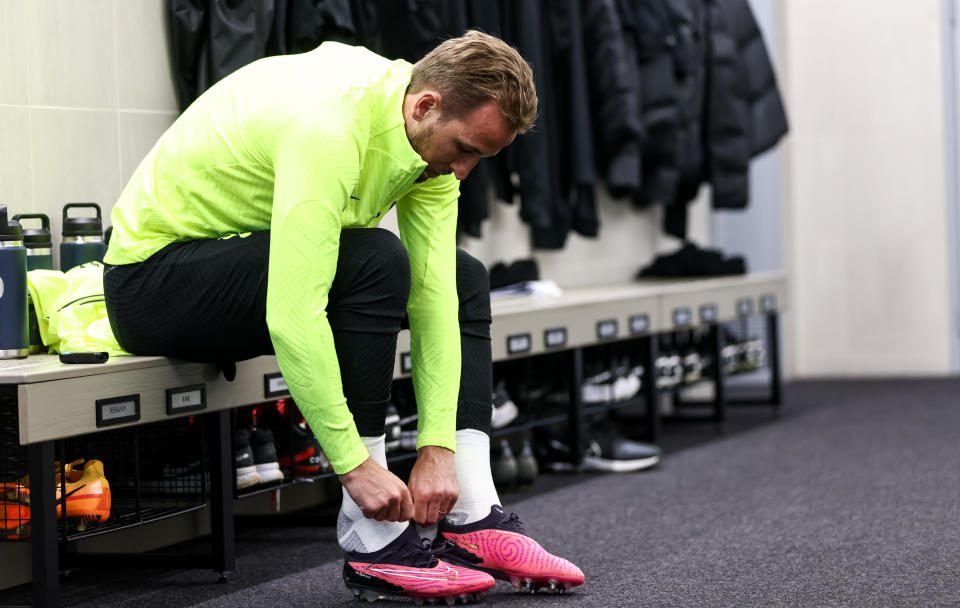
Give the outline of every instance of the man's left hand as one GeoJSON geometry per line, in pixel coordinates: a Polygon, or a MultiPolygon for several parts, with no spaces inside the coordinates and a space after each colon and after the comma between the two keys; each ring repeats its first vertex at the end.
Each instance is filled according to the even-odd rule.
{"type": "Polygon", "coordinates": [[[454,462],[454,453],[449,449],[437,446],[424,446],[418,450],[418,457],[410,475],[408,486],[414,505],[413,521],[423,526],[428,526],[437,522],[453,509],[459,493],[454,462]]]}

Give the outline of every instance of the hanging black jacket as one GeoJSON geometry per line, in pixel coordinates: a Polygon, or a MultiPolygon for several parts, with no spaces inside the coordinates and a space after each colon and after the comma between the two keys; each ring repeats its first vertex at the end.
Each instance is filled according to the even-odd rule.
{"type": "Polygon", "coordinates": [[[580,0],[591,109],[591,121],[594,133],[594,146],[597,167],[612,197],[635,197],[640,190],[642,161],[641,152],[643,133],[640,113],[641,93],[635,46],[628,42],[624,25],[617,8],[616,0],[580,0]]]}
{"type": "MultiPolygon", "coordinates": [[[[777,88],[773,69],[760,32],[747,0],[696,0],[702,3],[705,14],[704,28],[706,45],[705,114],[703,122],[703,161],[704,179],[711,184],[712,209],[745,208],[749,201],[749,160],[772,147],[788,130],[784,107],[777,88]]],[[[664,218],[664,231],[681,239],[687,236],[687,205],[668,206],[664,218]]]]}
{"type": "MultiPolygon", "coordinates": [[[[586,236],[596,236],[598,227],[593,189],[593,152],[581,26],[578,0],[515,0],[505,4],[503,13],[504,39],[516,46],[520,53],[532,66],[539,100],[537,125],[533,130],[517,137],[506,159],[506,170],[518,176],[516,189],[521,201],[520,216],[530,226],[532,243],[535,248],[562,249],[570,229],[586,236]]],[[[502,188],[509,197],[510,187],[501,179],[502,188]]]]}
{"type": "Polygon", "coordinates": [[[706,0],[710,18],[710,50],[708,57],[710,76],[708,94],[707,150],[709,179],[712,186],[712,208],[744,208],[749,202],[748,166],[750,158],[772,147],[788,130],[787,121],[772,67],[759,30],[747,0],[706,0]]]}
{"type": "Polygon", "coordinates": [[[274,18],[277,1],[285,4],[286,0],[233,1],[229,0],[168,0],[169,26],[172,58],[181,110],[185,110],[202,92],[230,73],[267,54],[274,32],[274,18]]]}

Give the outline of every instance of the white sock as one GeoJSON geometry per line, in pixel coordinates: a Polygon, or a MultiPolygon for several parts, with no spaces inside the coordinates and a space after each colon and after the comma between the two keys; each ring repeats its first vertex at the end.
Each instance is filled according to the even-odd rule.
{"type": "Polygon", "coordinates": [[[459,491],[459,497],[453,509],[446,519],[451,524],[462,525],[478,521],[489,515],[492,505],[501,505],[492,477],[490,465],[490,436],[483,432],[475,429],[462,429],[455,432],[456,444],[455,465],[459,491]]]}
{"type": "MultiPolygon", "coordinates": [[[[355,551],[363,553],[378,551],[400,536],[408,526],[408,522],[398,522],[378,521],[364,517],[359,507],[345,490],[343,493],[343,498],[337,525],[337,536],[340,547],[345,551],[355,551]]],[[[386,468],[385,435],[374,437],[360,437],[374,461],[386,468]]]]}

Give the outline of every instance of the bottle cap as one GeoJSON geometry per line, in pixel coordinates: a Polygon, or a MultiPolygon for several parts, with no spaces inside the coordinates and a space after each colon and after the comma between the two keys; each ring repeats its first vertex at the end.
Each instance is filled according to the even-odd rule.
{"type": "Polygon", "coordinates": [[[49,218],[46,214],[39,213],[35,214],[17,214],[12,218],[22,224],[24,219],[41,219],[41,228],[23,228],[23,238],[24,246],[28,248],[52,248],[52,236],[50,232],[50,222],[49,218]]]}
{"type": "Polygon", "coordinates": [[[69,203],[64,206],[62,222],[62,234],[64,237],[73,236],[102,236],[102,231],[101,212],[99,206],[95,203],[69,203]],[[68,210],[72,208],[94,208],[96,211],[96,217],[68,217],[68,210]]]}
{"type": "Polygon", "coordinates": [[[7,205],[0,205],[0,240],[5,241],[18,241],[22,240],[22,226],[17,222],[12,220],[8,221],[7,214],[7,205]]]}

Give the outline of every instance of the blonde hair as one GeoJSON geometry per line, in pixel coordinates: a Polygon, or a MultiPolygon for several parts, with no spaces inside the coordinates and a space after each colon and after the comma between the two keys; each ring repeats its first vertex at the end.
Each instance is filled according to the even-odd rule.
{"type": "Polygon", "coordinates": [[[442,103],[453,116],[461,116],[493,99],[511,130],[521,133],[531,129],[537,117],[537,99],[532,70],[517,50],[498,38],[475,30],[470,30],[460,37],[446,40],[435,48],[414,65],[408,92],[416,93],[429,86],[437,89],[441,95],[442,103]]]}

